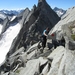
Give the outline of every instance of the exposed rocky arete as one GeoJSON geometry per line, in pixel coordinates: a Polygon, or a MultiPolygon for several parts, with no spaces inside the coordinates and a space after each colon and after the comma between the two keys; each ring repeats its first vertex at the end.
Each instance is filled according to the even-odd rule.
{"type": "Polygon", "coordinates": [[[66,13],[62,17],[60,21],[60,19],[56,14],[46,2],[45,0],[38,0],[38,6],[34,5],[32,10],[31,11],[27,8],[19,15],[14,18],[13,20],[11,19],[10,23],[12,24],[18,22],[21,24],[21,29],[17,37],[14,39],[9,52],[8,53],[5,61],[0,67],[0,75],[75,75],[75,45],[74,47],[75,43],[75,15],[74,17],[75,11],[75,7],[68,9],[66,13]],[[41,48],[43,47],[38,47],[41,34],[42,34],[42,32],[46,27],[50,27],[49,38],[48,36],[47,43],[48,43],[50,44],[49,48],[47,44],[44,50],[41,48]],[[59,41],[55,38],[57,37],[59,33],[60,33],[61,38],[63,36],[65,40],[65,46],[60,45],[55,48],[53,47],[52,40],[54,40],[59,41]],[[52,33],[54,33],[54,36],[51,36],[52,33]],[[43,51],[43,54],[41,51],[42,49],[43,51]]]}
{"type": "Polygon", "coordinates": [[[47,3],[45,0],[38,0],[38,5],[36,5],[38,6],[34,5],[31,11],[28,11],[28,9],[25,9],[25,10],[22,16],[23,16],[21,21],[22,27],[18,35],[14,40],[10,49],[10,53],[12,53],[16,51],[18,49],[23,46],[26,48],[29,48],[27,47],[31,44],[33,44],[39,41],[40,39],[40,37],[43,31],[46,27],[49,27],[51,30],[52,26],[53,28],[54,26],[60,19],[57,15],[51,8],[47,3]]]}

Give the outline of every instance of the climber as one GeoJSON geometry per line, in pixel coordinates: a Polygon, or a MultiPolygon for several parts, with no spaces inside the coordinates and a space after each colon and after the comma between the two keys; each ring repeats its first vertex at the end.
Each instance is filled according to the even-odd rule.
{"type": "Polygon", "coordinates": [[[43,50],[45,48],[47,39],[48,34],[50,29],[49,28],[48,26],[43,32],[42,37],[42,44],[43,50]]]}

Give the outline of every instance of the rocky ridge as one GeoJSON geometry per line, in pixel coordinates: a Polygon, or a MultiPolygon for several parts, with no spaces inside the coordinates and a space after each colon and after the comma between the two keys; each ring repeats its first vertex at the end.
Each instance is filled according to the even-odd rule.
{"type": "MultiPolygon", "coordinates": [[[[14,50],[12,53],[12,51],[7,54],[11,53],[11,55],[7,55],[7,58],[4,64],[2,66],[1,64],[0,72],[1,70],[1,75],[74,75],[75,73],[75,59],[74,61],[75,53],[75,46],[74,48],[75,42],[74,37],[71,36],[75,34],[73,29],[75,28],[75,20],[74,15],[75,11],[74,13],[75,8],[74,10],[75,7],[68,9],[66,13],[62,18],[55,26],[51,28],[47,42],[48,43],[50,44],[49,48],[47,44],[46,48],[43,50],[43,54],[42,52],[41,54],[42,48],[39,49],[38,44],[39,46],[39,42],[38,41],[34,43],[26,50],[24,46],[19,44],[17,45],[18,42],[16,43],[15,41],[16,40],[20,41],[19,40],[21,37],[18,39],[17,40],[17,36],[13,43],[13,44],[12,48],[9,50],[14,50]],[[57,30],[58,32],[58,33],[62,31],[63,32],[63,36],[65,40],[65,47],[61,46],[57,46],[57,47],[58,48],[54,49],[50,38],[52,37],[50,36],[52,33],[56,33],[57,36],[57,30]],[[14,43],[17,47],[15,48],[17,49],[13,48],[15,46],[13,45],[14,43]]],[[[26,21],[25,18],[21,18],[24,19],[19,22],[23,23],[23,24],[22,28],[25,24],[25,22],[28,26],[27,22],[29,23],[32,20],[32,16],[31,19],[30,21],[30,18],[29,18],[32,13],[30,14],[29,14],[27,18],[26,17],[26,21]],[[24,24],[23,21],[23,20],[25,20],[24,24]],[[28,21],[29,19],[29,22],[28,21]]],[[[45,3],[45,0],[39,0],[38,4],[39,3],[41,3],[37,5],[40,7],[41,6],[42,8],[41,4],[45,5],[42,2],[44,1],[45,3]]],[[[33,26],[33,27],[36,25],[31,24],[35,22],[34,21],[31,23],[30,24],[34,25],[33,26]]],[[[31,27],[30,30],[31,30],[35,29],[31,27]]],[[[23,27],[21,31],[20,33],[22,33],[23,29],[23,27]]],[[[35,6],[34,6],[35,8],[37,7],[35,6]]],[[[34,16],[32,14],[33,18],[34,16]]],[[[51,19],[50,23],[52,21],[51,19]]],[[[20,36],[20,35],[21,34],[17,35],[20,36]]],[[[62,36],[61,33],[60,36],[62,36]]],[[[37,20],[39,19],[38,17],[37,20]]],[[[39,23],[40,25],[40,22],[39,23]]]]}
{"type": "MultiPolygon", "coordinates": [[[[23,46],[27,49],[29,46],[30,45],[31,45],[38,42],[40,40],[40,36],[41,36],[43,30],[47,27],[49,27],[51,29],[60,19],[57,15],[46,2],[45,0],[38,0],[38,5],[36,5],[38,6],[34,5],[32,10],[29,12],[27,17],[26,18],[26,14],[23,14],[22,20],[21,21],[22,27],[19,34],[18,35],[12,44],[11,48],[10,49],[10,54],[17,50],[18,49],[23,46]]],[[[26,9],[25,11],[27,11],[26,9]]]]}

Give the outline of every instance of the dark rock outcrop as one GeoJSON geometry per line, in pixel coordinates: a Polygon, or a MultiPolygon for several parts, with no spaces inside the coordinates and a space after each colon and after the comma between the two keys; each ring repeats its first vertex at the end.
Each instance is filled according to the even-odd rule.
{"type": "Polygon", "coordinates": [[[3,22],[3,19],[0,18],[0,23],[3,22]]]}
{"type": "Polygon", "coordinates": [[[3,26],[1,34],[6,31],[6,30],[9,26],[9,21],[8,17],[4,19],[6,20],[3,21],[3,26]]]}

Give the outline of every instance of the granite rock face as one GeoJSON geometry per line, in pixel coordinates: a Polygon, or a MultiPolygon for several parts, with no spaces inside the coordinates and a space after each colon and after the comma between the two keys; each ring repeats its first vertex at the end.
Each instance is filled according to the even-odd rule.
{"type": "MultiPolygon", "coordinates": [[[[59,75],[74,75],[75,72],[74,67],[75,66],[74,62],[75,62],[74,58],[75,54],[74,56],[75,52],[75,45],[74,47],[75,43],[75,36],[74,38],[75,34],[73,29],[75,28],[75,18],[74,17],[75,7],[71,7],[73,8],[69,8],[64,16],[63,15],[61,19],[50,32],[50,34],[55,33],[57,36],[56,32],[58,31],[59,32],[63,32],[63,36],[65,40],[65,49],[61,48],[63,49],[61,50],[60,48],[59,50],[61,51],[58,51],[57,52],[58,48],[56,51],[55,49],[55,53],[56,53],[55,55],[52,51],[52,55],[51,53],[49,57],[54,59],[52,63],[51,69],[50,70],[48,74],[46,75],[56,75],[54,74],[59,75]],[[59,54],[58,54],[59,52],[62,51],[61,53],[59,54]],[[63,52],[62,50],[64,50],[63,52]],[[61,54],[61,56],[58,55],[60,55],[61,54]],[[56,56],[58,56],[60,56],[58,57],[56,56]]],[[[59,35],[62,36],[62,34],[59,35]]],[[[56,41],[56,38],[55,39],[56,41]]]]}

